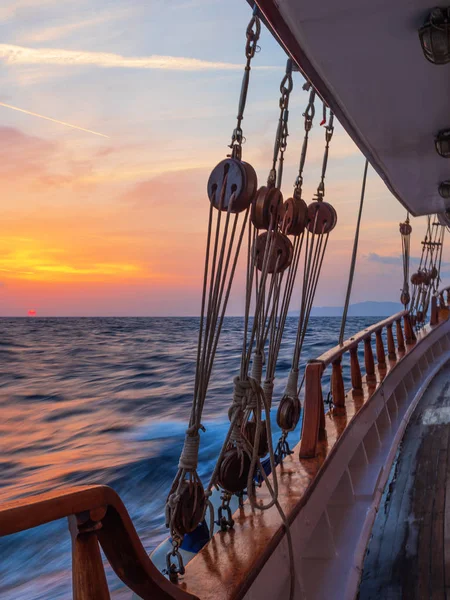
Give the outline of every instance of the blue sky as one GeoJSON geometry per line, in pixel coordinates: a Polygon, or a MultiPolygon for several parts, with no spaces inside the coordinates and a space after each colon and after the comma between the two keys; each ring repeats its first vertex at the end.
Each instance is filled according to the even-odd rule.
{"type": "MultiPolygon", "coordinates": [[[[245,31],[251,12],[245,0],[162,2],[7,0],[0,9],[0,102],[108,136],[104,137],[0,106],[0,176],[4,201],[0,247],[0,272],[2,299],[0,314],[23,314],[31,307],[45,314],[197,314],[207,211],[205,188],[209,172],[225,154],[235,122],[244,55],[245,31]]],[[[353,300],[396,300],[401,283],[399,224],[406,214],[374,173],[370,170],[353,300]]],[[[338,211],[338,225],[332,235],[317,298],[317,305],[340,305],[344,296],[359,197],[364,158],[338,124],[331,148],[325,195],[338,211]]],[[[244,157],[256,167],[260,183],[264,183],[269,170],[278,112],[279,84],[287,57],[264,28],[260,40],[261,52],[255,57],[244,125],[244,157]]],[[[290,114],[290,133],[283,188],[286,198],[293,188],[303,133],[303,112],[307,99],[300,74],[296,74],[290,114]]],[[[324,132],[315,121],[305,173],[304,200],[311,200],[319,179],[324,132]]],[[[413,253],[418,254],[426,219],[413,221],[413,253]]],[[[230,312],[242,313],[242,271],[241,267],[230,312]]]]}

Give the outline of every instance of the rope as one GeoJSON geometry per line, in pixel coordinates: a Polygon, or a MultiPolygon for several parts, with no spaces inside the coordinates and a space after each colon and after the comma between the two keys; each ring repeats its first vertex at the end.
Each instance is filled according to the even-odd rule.
{"type": "Polygon", "coordinates": [[[445,227],[436,221],[432,223],[430,214],[428,215],[426,232],[422,246],[422,250],[421,257],[417,273],[414,274],[414,278],[412,298],[410,306],[410,313],[413,315],[416,328],[422,327],[425,321],[426,314],[427,314],[432,293],[436,293],[438,289],[440,280],[440,271],[442,260],[442,256],[445,227]]]}
{"type": "MultiPolygon", "coordinates": [[[[325,128],[325,147],[320,180],[315,197],[316,203],[315,207],[316,211],[308,226],[306,233],[305,252],[303,278],[301,293],[301,302],[296,337],[289,376],[283,397],[287,396],[299,402],[299,397],[301,386],[297,390],[298,385],[300,358],[321,271],[329,237],[332,227],[327,228],[327,223],[324,219],[321,231],[317,231],[319,211],[323,207],[322,203],[325,193],[325,178],[328,161],[330,143],[334,130],[333,124],[334,116],[330,109],[328,123],[325,128]]],[[[281,459],[290,452],[286,439],[290,430],[294,429],[296,424],[291,429],[283,431],[277,447],[281,459]]],[[[305,137],[307,138],[309,128],[307,119],[308,109],[305,113],[305,137]]],[[[324,105],[322,125],[326,123],[326,106],[324,105]]],[[[297,180],[302,182],[302,172],[297,180]]],[[[314,100],[313,96],[309,99],[314,100]]]]}
{"type": "Polygon", "coordinates": [[[368,161],[366,158],[364,169],[359,209],[354,239],[352,255],[349,273],[347,289],[344,307],[339,338],[339,346],[343,344],[346,323],[352,288],[356,264],[359,239],[360,227],[363,206],[364,202],[368,168],[368,161]]]}
{"type": "Polygon", "coordinates": [[[404,279],[403,277],[402,300],[404,305],[405,311],[409,301],[409,279],[410,257],[410,236],[411,230],[409,222],[409,212],[407,212],[406,220],[404,224],[406,227],[406,232],[402,231],[402,226],[400,226],[402,245],[403,271],[404,279]]]}

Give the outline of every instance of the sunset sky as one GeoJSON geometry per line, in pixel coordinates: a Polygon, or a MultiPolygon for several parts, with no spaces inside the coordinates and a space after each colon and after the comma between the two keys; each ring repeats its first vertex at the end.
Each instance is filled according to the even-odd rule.
{"type": "MultiPolygon", "coordinates": [[[[76,0],[3,0],[0,7],[0,176],[2,199],[0,239],[0,315],[25,315],[31,307],[40,315],[198,315],[208,203],[205,191],[209,171],[225,156],[235,119],[244,55],[245,30],[251,11],[244,0],[129,0],[76,0]]],[[[393,198],[373,170],[369,176],[353,300],[397,300],[401,283],[399,224],[406,212],[393,198]]],[[[359,198],[364,159],[339,125],[332,141],[325,197],[338,211],[338,225],[333,232],[315,305],[342,305],[344,296],[359,198]]],[[[285,64],[285,55],[265,29],[260,40],[261,52],[255,57],[244,125],[244,158],[255,166],[262,184],[269,170],[278,111],[279,83],[285,64]]],[[[290,114],[290,134],[283,190],[286,197],[291,192],[303,134],[302,114],[307,99],[300,74],[296,74],[290,114]]],[[[323,150],[323,131],[317,119],[305,171],[305,200],[310,201],[317,185],[323,150]]],[[[230,314],[242,314],[244,281],[240,275],[230,304],[230,314]]],[[[423,217],[413,221],[413,255],[417,256],[426,223],[423,217]]]]}

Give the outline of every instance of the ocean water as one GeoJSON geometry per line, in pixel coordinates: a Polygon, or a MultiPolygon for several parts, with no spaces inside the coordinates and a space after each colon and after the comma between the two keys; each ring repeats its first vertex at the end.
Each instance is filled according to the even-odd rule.
{"type": "MultiPolygon", "coordinates": [[[[119,493],[147,550],[151,551],[167,534],[164,524],[164,501],[176,470],[190,408],[193,387],[198,318],[137,318],[0,319],[0,503],[60,487],[91,483],[109,484],[119,493]]],[[[66,520],[0,539],[0,599],[53,600],[71,597],[71,546],[66,520]]],[[[230,317],[226,319],[205,408],[199,472],[204,481],[211,472],[227,428],[227,410],[231,400],[233,378],[238,371],[243,319],[230,317]]],[[[312,318],[305,342],[302,360],[314,358],[337,343],[340,318],[312,318]]],[[[288,318],[284,342],[280,352],[274,396],[274,410],[282,394],[289,369],[296,324],[296,318],[288,318]]],[[[130,598],[131,594],[112,573],[107,572],[113,598],[130,598]]],[[[379,319],[348,318],[347,332],[350,336],[379,319]]],[[[299,430],[290,434],[291,443],[298,443],[299,430]]],[[[344,375],[349,388],[349,372],[346,366],[344,375]]]]}

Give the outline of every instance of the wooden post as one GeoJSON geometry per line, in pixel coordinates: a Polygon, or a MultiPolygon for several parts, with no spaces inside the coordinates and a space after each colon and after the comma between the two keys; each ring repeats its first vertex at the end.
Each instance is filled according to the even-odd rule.
{"type": "Polygon", "coordinates": [[[345,411],[345,391],[343,378],[341,360],[342,362],[342,356],[339,356],[332,364],[331,388],[332,392],[333,403],[338,412],[342,412],[345,411]]]}
{"type": "Polygon", "coordinates": [[[364,353],[366,374],[366,378],[368,382],[376,381],[375,368],[373,353],[371,343],[371,335],[364,339],[364,353]]]}
{"type": "Polygon", "coordinates": [[[406,314],[404,317],[404,329],[405,339],[406,345],[410,345],[413,344],[416,339],[416,337],[412,326],[411,323],[410,315],[406,314]]]}
{"type": "Polygon", "coordinates": [[[97,537],[97,531],[101,526],[101,519],[106,515],[106,508],[92,510],[68,518],[72,541],[72,569],[73,591],[73,600],[110,600],[110,596],[97,537]]]}
{"type": "Polygon", "coordinates": [[[321,380],[324,367],[322,362],[316,362],[312,361],[307,364],[305,372],[305,395],[303,420],[300,450],[300,458],[312,458],[316,456],[319,436],[319,431],[322,414],[324,411],[321,380]]]}
{"type": "Polygon", "coordinates": [[[362,380],[360,367],[358,357],[358,346],[356,345],[349,349],[350,355],[351,377],[353,392],[357,394],[362,394],[362,380]]]}
{"type": "Polygon", "coordinates": [[[388,356],[389,360],[396,361],[397,359],[393,334],[392,327],[393,329],[393,325],[392,323],[388,325],[387,326],[387,342],[388,356]]]}
{"type": "Polygon", "coordinates": [[[376,350],[378,367],[382,369],[386,368],[386,360],[384,346],[382,336],[382,331],[381,329],[377,331],[376,332],[376,350]]]}
{"type": "Polygon", "coordinates": [[[396,320],[396,325],[397,343],[397,347],[399,352],[404,352],[405,350],[405,344],[402,326],[401,319],[401,318],[396,320]]]}
{"type": "Polygon", "coordinates": [[[434,294],[431,298],[431,304],[430,325],[434,326],[437,324],[439,320],[438,309],[437,303],[437,299],[435,295],[434,294]]]}

